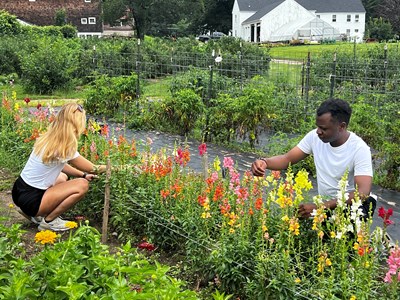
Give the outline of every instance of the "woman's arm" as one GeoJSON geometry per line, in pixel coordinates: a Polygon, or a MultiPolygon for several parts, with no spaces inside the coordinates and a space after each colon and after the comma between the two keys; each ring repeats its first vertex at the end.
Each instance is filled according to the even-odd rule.
{"type": "MultiPolygon", "coordinates": [[[[105,172],[106,170],[106,166],[104,165],[96,165],[91,162],[82,156],[81,155],[69,161],[69,163],[72,165],[68,167],[74,167],[78,172],[81,171],[78,177],[83,175],[83,171],[91,174],[100,174],[105,172]]],[[[70,174],[74,177],[76,175],[70,174]]]]}

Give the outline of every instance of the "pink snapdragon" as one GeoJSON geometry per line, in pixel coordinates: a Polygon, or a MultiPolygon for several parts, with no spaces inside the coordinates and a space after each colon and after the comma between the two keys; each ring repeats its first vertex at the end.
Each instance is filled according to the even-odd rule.
{"type": "Polygon", "coordinates": [[[387,261],[389,268],[389,269],[383,281],[391,283],[393,280],[397,280],[397,282],[400,282],[400,249],[397,245],[395,248],[390,251],[390,255],[387,261]]]}

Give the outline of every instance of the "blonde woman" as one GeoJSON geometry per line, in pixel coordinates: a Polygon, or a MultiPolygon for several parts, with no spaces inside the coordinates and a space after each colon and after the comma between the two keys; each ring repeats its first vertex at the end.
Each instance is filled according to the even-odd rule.
{"type": "Polygon", "coordinates": [[[96,174],[106,171],[104,165],[96,166],[78,153],[78,141],[86,126],[86,114],[82,106],[76,103],[70,103],[63,106],[56,116],[54,121],[50,124],[46,133],[39,137],[34,145],[33,150],[23,170],[13,186],[12,197],[14,202],[24,214],[30,217],[32,221],[38,224],[38,230],[64,231],[70,229],[64,225],[68,222],[59,217],[84,197],[89,188],[89,182],[96,178],[96,174]],[[68,181],[68,176],[75,177],[68,181]]]}

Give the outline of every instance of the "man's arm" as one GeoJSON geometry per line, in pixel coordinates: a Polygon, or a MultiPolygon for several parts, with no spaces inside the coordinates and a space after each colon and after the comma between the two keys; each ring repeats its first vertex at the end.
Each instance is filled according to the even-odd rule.
{"type": "Polygon", "coordinates": [[[265,169],[276,170],[280,170],[287,169],[290,164],[295,164],[308,156],[309,155],[305,153],[296,146],[286,153],[282,155],[275,156],[268,158],[264,158],[256,160],[252,165],[251,168],[253,175],[258,176],[265,176],[265,169]]]}
{"type": "MultiPolygon", "coordinates": [[[[354,176],[354,182],[358,192],[360,199],[364,200],[369,196],[371,191],[372,185],[372,176],[354,176]]],[[[303,203],[305,204],[300,204],[299,209],[299,215],[305,218],[310,217],[313,210],[316,209],[316,205],[313,203],[303,203]]],[[[332,210],[336,208],[337,204],[337,199],[331,199],[331,200],[324,202],[324,206],[328,209],[332,210]]],[[[347,202],[348,205],[351,205],[352,201],[354,198],[354,192],[350,192],[347,202]]]]}

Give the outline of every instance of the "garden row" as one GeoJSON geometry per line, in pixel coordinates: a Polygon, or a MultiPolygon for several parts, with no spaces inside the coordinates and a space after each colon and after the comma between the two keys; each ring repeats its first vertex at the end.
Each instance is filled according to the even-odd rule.
{"type": "MultiPolygon", "coordinates": [[[[102,219],[105,184],[109,184],[111,191],[111,204],[110,225],[122,240],[129,240],[133,243],[145,239],[161,251],[181,256],[183,263],[182,270],[187,280],[205,288],[222,291],[246,299],[372,299],[376,298],[397,299],[400,290],[399,281],[398,248],[390,250],[384,238],[386,226],[390,225],[390,212],[381,209],[379,213],[383,220],[382,225],[372,232],[370,222],[361,221],[359,213],[360,201],[357,197],[348,214],[344,203],[347,197],[344,191],[347,182],[345,175],[340,183],[339,206],[330,216],[324,211],[321,197],[311,198],[307,193],[312,187],[305,169],[294,173],[291,169],[284,175],[273,171],[260,180],[247,173],[239,174],[235,168],[235,163],[229,156],[208,163],[206,143],[199,147],[206,171],[201,177],[186,167],[191,157],[188,150],[179,146],[170,154],[165,149],[153,154],[150,150],[150,145],[127,140],[120,130],[111,131],[106,123],[101,126],[92,120],[80,145],[80,152],[96,163],[103,163],[109,158],[114,166],[120,166],[119,171],[114,171],[109,181],[102,178],[92,185],[88,196],[76,206],[74,213],[84,213],[89,218],[102,219]],[[296,215],[299,204],[306,201],[314,201],[319,207],[311,220],[303,220],[296,215]]],[[[8,157],[19,157],[21,162],[28,156],[35,138],[45,129],[52,111],[40,106],[28,114],[23,102],[17,103],[12,98],[4,97],[1,112],[1,149],[7,149],[8,157]]]]}

